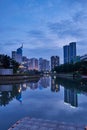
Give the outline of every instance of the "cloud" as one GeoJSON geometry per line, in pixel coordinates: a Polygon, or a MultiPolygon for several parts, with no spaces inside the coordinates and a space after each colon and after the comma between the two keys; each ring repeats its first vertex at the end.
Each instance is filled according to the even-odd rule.
{"type": "Polygon", "coordinates": [[[42,31],[38,30],[32,30],[28,32],[28,34],[30,37],[37,38],[44,38],[44,33],[42,31]]]}
{"type": "MultiPolygon", "coordinates": [[[[77,26],[78,22],[77,24],[76,22],[72,20],[73,21],[69,20],[62,20],[62,21],[55,23],[49,23],[48,27],[50,30],[52,32],[58,35],[58,37],[61,37],[62,38],[70,36],[78,38],[82,36],[83,34],[82,25],[81,28],[78,24],[77,26]]],[[[84,27],[83,28],[84,30],[84,27]]]]}
{"type": "Polygon", "coordinates": [[[66,0],[68,1],[62,0],[56,0],[58,1],[52,0],[42,0],[44,1],[38,0],[21,0],[21,2],[17,0],[13,1],[8,1],[2,0],[0,6],[0,33],[0,41],[1,45],[0,46],[3,46],[5,53],[5,50],[6,46],[10,46],[14,51],[23,41],[24,45],[24,50],[28,49],[29,50],[27,54],[25,50],[24,56],[25,55],[30,54],[29,51],[31,51],[32,55],[38,53],[37,50],[41,52],[42,50],[42,54],[44,57],[45,53],[48,57],[48,55],[59,54],[58,51],[61,53],[62,51],[62,47],[70,42],[75,41],[76,41],[80,52],[82,52],[80,49],[83,48],[84,52],[82,53],[86,53],[85,48],[87,48],[87,21],[87,0],[66,0]],[[84,43],[85,47],[82,47],[84,43]],[[52,51],[53,53],[50,52],[52,51]]]}
{"type": "Polygon", "coordinates": [[[51,56],[56,55],[61,56],[61,60],[63,63],[62,55],[62,51],[58,48],[59,49],[53,48],[48,48],[50,49],[46,48],[33,48],[33,50],[28,48],[25,48],[23,52],[25,53],[26,51],[26,55],[29,57],[36,57],[36,58],[40,57],[38,58],[43,57],[49,59],[50,59],[51,56]]]}

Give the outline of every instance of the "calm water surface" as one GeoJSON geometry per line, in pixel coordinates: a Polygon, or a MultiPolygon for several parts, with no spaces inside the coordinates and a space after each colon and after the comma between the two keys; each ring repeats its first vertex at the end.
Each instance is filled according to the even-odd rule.
{"type": "Polygon", "coordinates": [[[21,84],[1,85],[0,86],[0,130],[6,130],[18,120],[22,118],[27,116],[31,117],[40,118],[44,119],[55,120],[59,122],[73,123],[80,124],[87,124],[87,86],[83,85],[83,88],[79,88],[81,87],[77,84],[73,83],[69,81],[54,78],[48,77],[43,77],[37,82],[26,83],[26,82],[21,84]]]}

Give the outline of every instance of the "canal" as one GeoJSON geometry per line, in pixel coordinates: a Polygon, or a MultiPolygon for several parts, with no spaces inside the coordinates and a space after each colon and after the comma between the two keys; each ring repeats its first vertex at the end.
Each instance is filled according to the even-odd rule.
{"type": "Polygon", "coordinates": [[[75,83],[75,82],[67,80],[61,79],[54,77],[44,76],[46,77],[39,78],[41,79],[37,82],[38,81],[19,83],[21,84],[16,84],[0,85],[0,130],[6,130],[10,127],[18,120],[22,118],[27,116],[36,118],[54,120],[60,122],[72,123],[77,124],[87,124],[87,86],[86,82],[75,83]]]}

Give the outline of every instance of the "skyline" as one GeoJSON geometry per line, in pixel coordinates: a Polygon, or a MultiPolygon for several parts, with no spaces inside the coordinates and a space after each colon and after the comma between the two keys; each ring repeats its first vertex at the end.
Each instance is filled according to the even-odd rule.
{"type": "Polygon", "coordinates": [[[77,55],[83,55],[87,53],[87,35],[86,37],[87,31],[87,0],[59,0],[43,0],[45,1],[39,0],[20,0],[1,0],[0,3],[0,17],[1,15],[0,22],[0,53],[4,53],[10,55],[11,57],[11,51],[15,50],[21,46],[23,43],[23,54],[24,56],[28,56],[29,58],[33,57],[40,58],[38,57],[43,57],[48,59],[52,56],[57,54],[60,58],[62,63],[63,63],[63,45],[67,45],[71,42],[76,42],[77,44],[77,55]]]}

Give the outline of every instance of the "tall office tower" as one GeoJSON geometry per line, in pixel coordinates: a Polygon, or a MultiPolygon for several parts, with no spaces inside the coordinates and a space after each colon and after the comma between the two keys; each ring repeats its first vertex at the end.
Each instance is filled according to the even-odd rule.
{"type": "Polygon", "coordinates": [[[22,53],[23,46],[21,46],[21,47],[17,49],[18,60],[20,60],[17,62],[22,63],[22,55],[23,51],[22,53]]]}
{"type": "Polygon", "coordinates": [[[39,58],[39,71],[43,71],[43,58],[39,58]]]}
{"type": "Polygon", "coordinates": [[[69,45],[69,63],[73,62],[74,58],[75,60],[76,54],[76,42],[71,42],[69,45]]]}
{"type": "Polygon", "coordinates": [[[59,56],[52,56],[51,59],[51,70],[55,68],[57,66],[59,66],[59,56]]]}
{"type": "Polygon", "coordinates": [[[12,51],[12,59],[19,63],[21,63],[20,60],[20,55],[18,55],[16,51],[12,51]]]}
{"type": "Polygon", "coordinates": [[[46,59],[40,58],[39,61],[39,71],[50,71],[50,65],[48,60],[46,59]]]}
{"type": "Polygon", "coordinates": [[[32,59],[29,59],[29,64],[28,69],[31,70],[38,70],[38,59],[34,58],[30,58],[32,59]]]}
{"type": "Polygon", "coordinates": [[[64,60],[64,64],[66,63],[70,63],[73,62],[74,58],[75,60],[76,54],[76,42],[72,42],[68,45],[65,45],[63,48],[64,60]]]}
{"type": "Polygon", "coordinates": [[[22,47],[23,49],[22,45],[21,47],[16,50],[18,51],[12,51],[12,60],[13,58],[16,62],[21,63],[22,63],[22,47]]]}
{"type": "Polygon", "coordinates": [[[66,63],[69,63],[69,45],[65,45],[63,48],[64,61],[64,65],[66,63]]]}

